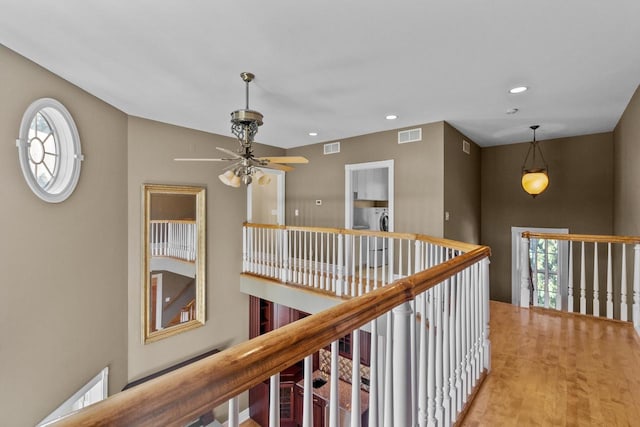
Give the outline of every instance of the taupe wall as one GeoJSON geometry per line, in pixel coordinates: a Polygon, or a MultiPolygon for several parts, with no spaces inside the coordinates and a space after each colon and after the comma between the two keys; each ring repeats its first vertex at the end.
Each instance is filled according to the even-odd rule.
{"type": "Polygon", "coordinates": [[[480,239],[480,149],[473,141],[466,137],[453,127],[445,122],[444,127],[444,211],[449,213],[449,219],[444,221],[444,237],[455,240],[472,243],[479,243],[480,239]],[[470,153],[466,154],[463,150],[463,139],[470,143],[470,153]]]}
{"type": "Polygon", "coordinates": [[[616,235],[640,235],[640,168],[638,164],[640,160],[640,86],[636,91],[622,116],[613,133],[614,157],[614,231],[616,235]]]}
{"type": "MultiPolygon", "coordinates": [[[[199,163],[173,162],[174,157],[220,157],[216,146],[233,150],[237,149],[237,142],[232,138],[197,131],[130,116],[128,122],[128,256],[128,329],[128,366],[129,380],[137,379],[214,348],[224,349],[248,339],[248,297],[240,292],[239,282],[242,260],[242,223],[246,217],[246,187],[234,188],[222,184],[217,177],[228,164],[204,162],[199,163]],[[206,188],[206,324],[202,327],[192,330],[149,344],[142,344],[141,303],[142,288],[141,265],[141,188],[143,183],[202,186],[206,188]]],[[[257,155],[283,155],[284,150],[258,144],[255,151],[257,155]]],[[[226,408],[215,413],[221,420],[226,417],[226,408]]],[[[241,402],[241,409],[247,404],[245,400],[241,402]]]]}
{"type": "Polygon", "coordinates": [[[119,111],[0,45],[0,188],[0,236],[0,425],[27,426],[36,424],[103,368],[110,366],[110,393],[122,389],[127,379],[127,255],[125,250],[127,235],[127,117],[119,111]],[[31,102],[42,97],[52,97],[63,103],[72,115],[77,125],[85,158],[76,190],[65,202],[58,204],[44,203],[31,192],[21,173],[15,143],[23,113],[31,102]]]}
{"type": "Polygon", "coordinates": [[[444,173],[444,146],[443,142],[444,122],[439,122],[410,128],[422,127],[422,141],[413,143],[397,144],[397,131],[380,132],[341,140],[341,153],[324,155],[322,143],[287,150],[287,155],[303,155],[311,161],[308,165],[301,165],[287,175],[286,188],[286,223],[292,225],[335,227],[344,227],[345,165],[368,162],[394,159],[395,181],[395,232],[416,232],[439,237],[443,237],[444,173]],[[323,200],[321,206],[315,206],[315,199],[323,200]],[[295,208],[299,210],[300,216],[294,216],[295,208]]]}
{"type": "Polygon", "coordinates": [[[540,145],[549,166],[550,185],[546,192],[534,199],[523,191],[520,184],[521,168],[527,149],[527,143],[485,148],[481,149],[481,243],[491,246],[492,252],[490,271],[491,277],[491,299],[511,302],[511,226],[562,228],[568,228],[570,233],[601,234],[613,234],[613,133],[591,135],[542,141],[540,145]]]}
{"type": "Polygon", "coordinates": [[[248,298],[239,292],[238,277],[241,266],[241,225],[246,213],[246,193],[240,189],[236,189],[223,185],[216,177],[226,165],[206,162],[198,163],[174,162],[174,157],[219,157],[215,146],[235,149],[233,139],[129,116],[128,125],[128,199],[129,203],[128,214],[129,231],[128,236],[129,268],[128,281],[129,353],[128,366],[129,380],[137,379],[213,348],[224,348],[246,339],[248,335],[248,298]],[[142,214],[141,189],[143,183],[202,186],[206,188],[206,216],[207,238],[206,271],[207,276],[206,301],[206,326],[146,345],[142,344],[141,305],[142,286],[141,257],[141,218],[142,214]]]}

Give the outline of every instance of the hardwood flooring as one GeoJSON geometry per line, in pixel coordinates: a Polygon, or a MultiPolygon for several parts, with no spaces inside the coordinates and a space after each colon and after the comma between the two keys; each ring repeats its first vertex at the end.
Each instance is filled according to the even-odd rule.
{"type": "Polygon", "coordinates": [[[462,422],[462,426],[640,426],[640,339],[630,324],[538,309],[523,309],[504,303],[490,302],[490,336],[492,348],[491,371],[462,422]]]}

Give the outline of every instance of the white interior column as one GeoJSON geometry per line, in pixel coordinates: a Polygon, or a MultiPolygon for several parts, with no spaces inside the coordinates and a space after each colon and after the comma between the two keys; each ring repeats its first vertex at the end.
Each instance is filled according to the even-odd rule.
{"type": "Polygon", "coordinates": [[[411,371],[410,342],[410,321],[412,312],[410,303],[406,302],[393,309],[393,326],[394,330],[393,351],[393,390],[394,426],[409,426],[413,425],[413,421],[411,411],[411,384],[410,377],[413,373],[411,371]]]}

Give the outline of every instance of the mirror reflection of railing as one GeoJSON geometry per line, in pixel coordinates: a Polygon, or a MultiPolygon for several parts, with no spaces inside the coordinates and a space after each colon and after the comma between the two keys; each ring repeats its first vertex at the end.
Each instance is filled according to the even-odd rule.
{"type": "Polygon", "coordinates": [[[152,220],[150,223],[151,256],[165,256],[172,257],[188,261],[195,261],[197,254],[197,229],[195,220],[152,220]]]}
{"type": "MultiPolygon", "coordinates": [[[[366,326],[371,332],[371,349],[369,389],[365,422],[361,420],[360,333],[352,334],[353,362],[351,386],[346,400],[351,413],[350,425],[449,426],[460,420],[465,409],[471,404],[474,394],[490,367],[489,318],[489,247],[465,245],[449,257],[445,248],[422,252],[423,246],[413,244],[420,249],[409,257],[399,254],[400,248],[393,248],[395,266],[403,265],[403,278],[384,285],[350,298],[338,305],[267,333],[114,396],[63,421],[60,425],[184,425],[206,412],[224,403],[229,402],[229,427],[239,427],[238,395],[270,378],[270,426],[280,426],[279,372],[304,358],[303,394],[301,400],[303,426],[311,426],[313,415],[312,357],[315,352],[330,345],[332,372],[338,372],[339,340],[347,334],[366,326]],[[441,262],[427,269],[421,268],[422,263],[431,262],[432,258],[441,262]],[[418,263],[406,262],[410,258],[418,263]]],[[[338,426],[343,388],[336,374],[329,377],[329,425],[338,426]]],[[[304,270],[308,280],[317,274],[304,270]]],[[[314,233],[319,230],[299,228],[306,233],[314,233]]],[[[345,280],[339,287],[353,283],[345,280]]]]}
{"type": "Polygon", "coordinates": [[[524,232],[522,236],[522,265],[529,265],[530,245],[536,242],[545,241],[569,242],[567,266],[560,266],[568,269],[566,289],[554,286],[552,290],[544,277],[531,277],[529,268],[521,269],[521,306],[526,307],[530,305],[561,309],[571,312],[576,312],[626,321],[631,319],[636,329],[640,334],[640,236],[618,236],[538,233],[524,232]],[[563,304],[549,304],[549,294],[555,292],[564,296],[563,304]],[[630,284],[628,277],[633,277],[630,284]],[[631,316],[628,315],[631,307],[631,316]],[[618,267],[614,261],[619,262],[618,267]]]}
{"type": "Polygon", "coordinates": [[[204,325],[205,321],[205,278],[206,200],[204,187],[152,184],[144,184],[142,188],[143,224],[142,252],[143,256],[141,269],[143,290],[142,311],[143,320],[142,329],[142,338],[144,343],[150,343],[204,325]]]}

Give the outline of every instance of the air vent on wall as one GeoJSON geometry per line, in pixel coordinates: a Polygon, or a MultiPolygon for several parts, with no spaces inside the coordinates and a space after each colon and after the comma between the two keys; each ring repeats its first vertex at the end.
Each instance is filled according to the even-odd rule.
{"type": "Polygon", "coordinates": [[[407,143],[420,141],[422,140],[421,133],[422,128],[413,129],[401,131],[398,132],[398,144],[402,144],[407,143]]]}
{"type": "Polygon", "coordinates": [[[463,141],[462,148],[464,153],[469,154],[470,154],[470,143],[468,141],[464,140],[463,141]]]}
{"type": "Polygon", "coordinates": [[[340,141],[336,142],[324,144],[324,153],[325,155],[339,153],[340,151],[340,141]]]}

